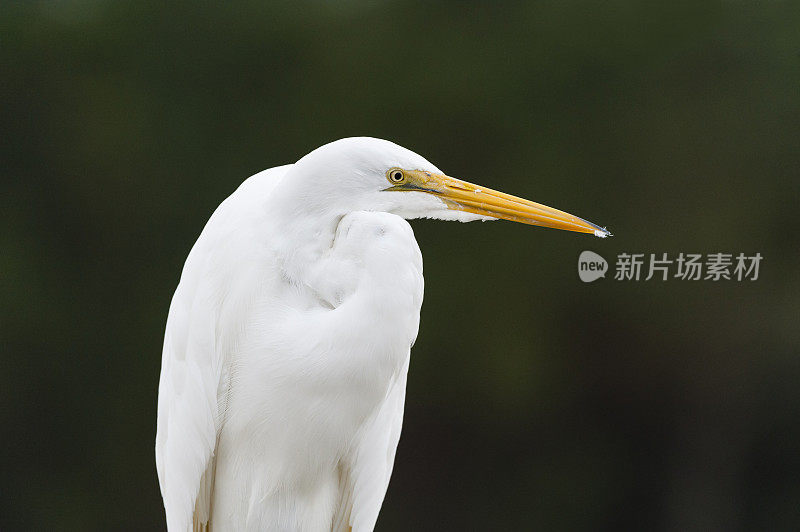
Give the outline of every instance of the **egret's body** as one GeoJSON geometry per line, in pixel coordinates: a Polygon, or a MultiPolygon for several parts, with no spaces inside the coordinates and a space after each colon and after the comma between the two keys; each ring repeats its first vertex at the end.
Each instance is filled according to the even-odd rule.
{"type": "Polygon", "coordinates": [[[531,203],[515,205],[519,212],[507,212],[510,202],[497,193],[448,178],[424,158],[386,141],[361,138],[337,141],[314,151],[295,164],[269,169],[250,178],[215,211],[189,255],[171,305],[166,329],[158,404],[157,465],[169,530],[372,530],[389,481],[401,427],[410,348],[417,334],[423,292],[422,257],[406,218],[427,217],[465,221],[501,217],[534,223],[543,216],[542,225],[574,224],[564,228],[600,234],[597,227],[563,213],[531,203]],[[482,199],[487,190],[495,199],[482,199]]]}

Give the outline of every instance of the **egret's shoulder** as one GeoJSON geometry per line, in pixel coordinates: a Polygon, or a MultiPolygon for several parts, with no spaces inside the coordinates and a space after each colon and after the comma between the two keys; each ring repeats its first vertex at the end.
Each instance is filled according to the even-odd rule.
{"type": "Polygon", "coordinates": [[[269,168],[255,174],[244,180],[231,196],[232,197],[240,198],[244,200],[248,198],[252,200],[263,199],[271,193],[286,174],[294,165],[288,164],[280,166],[269,168]]]}
{"type": "Polygon", "coordinates": [[[264,170],[248,178],[215,209],[192,248],[184,265],[181,278],[181,284],[197,284],[189,281],[194,278],[208,276],[210,267],[222,273],[238,271],[235,265],[255,249],[251,244],[261,238],[266,224],[263,222],[270,196],[293,165],[284,165],[264,170]]]}

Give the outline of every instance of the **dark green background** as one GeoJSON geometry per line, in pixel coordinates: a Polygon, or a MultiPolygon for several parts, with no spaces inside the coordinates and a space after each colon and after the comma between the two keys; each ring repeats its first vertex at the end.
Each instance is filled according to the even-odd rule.
{"type": "Polygon", "coordinates": [[[168,306],[184,259],[211,212],[244,178],[262,169],[291,162],[323,143],[349,135],[385,137],[424,155],[449,174],[534,199],[608,226],[617,235],[610,240],[501,222],[464,224],[420,221],[412,223],[425,257],[427,292],[410,372],[405,426],[378,530],[795,530],[800,528],[800,285],[797,215],[800,184],[800,11],[793,2],[531,2],[526,4],[398,2],[115,2],[75,1],[5,2],[0,9],[1,201],[0,530],[157,530],[164,526],[153,455],[160,349],[168,306]],[[578,281],[576,256],[588,248],[613,261],[619,253],[761,253],[764,257],[758,281],[578,281]]]}

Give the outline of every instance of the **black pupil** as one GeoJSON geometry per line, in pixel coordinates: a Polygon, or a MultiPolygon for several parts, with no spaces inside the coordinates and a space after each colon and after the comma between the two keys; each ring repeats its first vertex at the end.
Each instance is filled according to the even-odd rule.
{"type": "Polygon", "coordinates": [[[393,179],[396,181],[400,181],[402,178],[402,173],[400,172],[394,172],[393,175],[393,179]]]}

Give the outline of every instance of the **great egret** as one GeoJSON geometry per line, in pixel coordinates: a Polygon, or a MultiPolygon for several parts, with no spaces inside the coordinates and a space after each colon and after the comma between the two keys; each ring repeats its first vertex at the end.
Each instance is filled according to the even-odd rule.
{"type": "Polygon", "coordinates": [[[389,481],[401,428],[410,349],[417,335],[423,291],[422,257],[407,219],[420,218],[467,221],[499,218],[607,237],[607,230],[558,210],[446,176],[426,159],[389,141],[363,137],[338,140],[314,150],[294,164],[271,168],[249,178],[216,209],[188,256],[168,313],[158,399],[156,462],[169,530],[370,531],[374,527],[389,481]]]}

